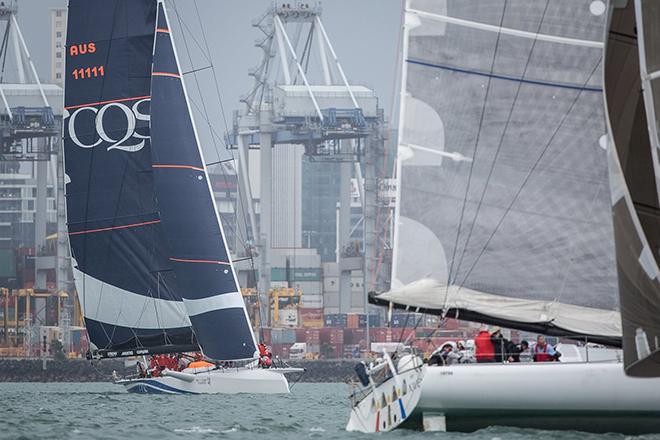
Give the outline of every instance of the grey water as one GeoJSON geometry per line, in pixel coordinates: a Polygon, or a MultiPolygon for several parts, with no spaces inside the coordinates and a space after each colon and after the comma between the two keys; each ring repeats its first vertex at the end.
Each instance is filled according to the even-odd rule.
{"type": "MultiPolygon", "coordinates": [[[[472,433],[424,433],[415,431],[399,430],[390,433],[372,434],[347,433],[344,429],[349,413],[347,384],[296,384],[290,395],[199,395],[144,395],[128,394],[120,387],[104,383],[0,383],[0,439],[154,439],[163,440],[174,439],[277,440],[312,439],[380,439],[495,440],[552,439],[623,440],[632,438],[615,434],[590,434],[566,431],[545,431],[492,427],[472,433]]],[[[660,440],[660,435],[634,437],[638,439],[660,440]]]]}

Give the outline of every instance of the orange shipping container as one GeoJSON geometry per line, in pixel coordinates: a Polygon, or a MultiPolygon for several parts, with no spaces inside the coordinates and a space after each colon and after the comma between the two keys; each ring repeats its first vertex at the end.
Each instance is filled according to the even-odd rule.
{"type": "Polygon", "coordinates": [[[324,323],[323,312],[323,308],[301,308],[299,310],[300,318],[302,323],[302,327],[307,328],[322,328],[324,323]]]}
{"type": "Polygon", "coordinates": [[[359,314],[348,314],[347,317],[347,328],[351,329],[355,329],[359,328],[359,314]]]}

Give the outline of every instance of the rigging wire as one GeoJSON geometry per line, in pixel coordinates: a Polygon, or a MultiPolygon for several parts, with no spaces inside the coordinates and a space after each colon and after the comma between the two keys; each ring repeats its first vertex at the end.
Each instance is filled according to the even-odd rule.
{"type": "MultiPolygon", "coordinates": [[[[561,284],[558,290],[559,293],[557,297],[554,302],[556,303],[560,302],[562,297],[565,292],[566,283],[568,279],[568,276],[575,262],[575,255],[578,249],[578,242],[574,241],[571,245],[571,250],[568,254],[572,256],[569,259],[568,264],[564,271],[564,276],[562,277],[561,284]]],[[[605,185],[601,185],[596,188],[596,192],[592,198],[591,205],[587,213],[587,218],[591,218],[592,215],[598,204],[598,201],[605,185]]],[[[586,226],[590,226],[588,222],[586,226]]]]}
{"type": "MultiPolygon", "coordinates": [[[[195,7],[195,11],[204,44],[204,49],[194,37],[189,27],[187,26],[176,8],[176,4],[172,1],[174,5],[174,9],[181,27],[187,29],[192,39],[202,51],[209,64],[210,69],[212,73],[217,99],[221,112],[222,118],[226,132],[229,133],[229,127],[223,102],[220,87],[215,68],[212,58],[210,48],[196,0],[193,3],[195,7]]],[[[252,249],[250,244],[249,235],[246,228],[246,236],[242,237],[242,232],[239,228],[235,228],[228,222],[224,222],[241,243],[250,263],[250,272],[254,274],[256,269],[255,268],[252,249]]],[[[222,160],[215,138],[213,143],[219,163],[232,162],[235,173],[237,173],[236,160],[232,150],[223,142],[229,153],[230,159],[226,160],[222,160]]],[[[208,124],[210,130],[217,135],[208,117],[204,100],[196,73],[193,73],[199,94],[202,100],[202,107],[204,111],[204,116],[208,124]]],[[[261,303],[259,294],[257,294],[257,306],[259,313],[259,326],[262,327],[264,322],[261,303]]],[[[239,201],[240,194],[237,190],[237,198],[234,206],[240,206],[242,217],[247,219],[247,214],[243,203],[239,201]]],[[[185,33],[182,32],[185,47],[190,61],[191,67],[193,67],[192,57],[185,37],[185,33]]],[[[222,177],[227,187],[229,187],[224,164],[220,167],[222,177]]],[[[253,236],[258,231],[252,231],[253,236]]],[[[249,199],[246,203],[253,203],[249,199]]]]}
{"type": "MultiPolygon", "coordinates": [[[[200,96],[202,108],[200,109],[196,102],[190,98],[189,100],[204,119],[210,131],[214,149],[218,159],[218,161],[222,161],[222,157],[220,153],[216,139],[217,134],[209,117],[205,99],[200,86],[199,79],[195,73],[193,73],[198,94],[200,96]]],[[[188,59],[192,69],[195,70],[191,52],[186,35],[182,30],[181,34],[188,59]]],[[[240,231],[236,230],[232,224],[224,221],[223,225],[244,244],[247,240],[242,235],[240,231]]],[[[176,7],[176,3],[172,1],[174,11],[177,17],[181,30],[186,29],[190,34],[190,28],[186,25],[176,7]]],[[[217,80],[213,63],[210,59],[210,51],[202,55],[209,61],[209,66],[214,75],[214,81],[217,85],[217,80]]],[[[221,174],[227,189],[230,186],[224,171],[224,167],[220,167],[222,171],[221,174]]],[[[200,28],[204,29],[201,23],[201,18],[198,13],[200,28]]],[[[220,96],[218,96],[218,101],[222,108],[222,101],[220,96]]],[[[205,51],[198,42],[197,42],[199,49],[205,51]]],[[[191,37],[195,42],[196,40],[193,35],[191,37]]]]}
{"type": "MultiPolygon", "coordinates": [[[[382,242],[383,247],[378,246],[378,252],[376,268],[372,274],[368,291],[374,288],[377,282],[380,271],[384,260],[385,248],[387,243],[385,238],[391,228],[396,232],[396,225],[392,224],[394,220],[394,207],[388,207],[384,210],[382,208],[376,210],[376,230],[381,233],[376,235],[382,242]],[[380,225],[382,210],[386,213],[380,225]]],[[[390,94],[391,98],[390,105],[389,119],[391,122],[394,118],[396,104],[399,100],[399,94],[397,91],[398,79],[402,77],[405,62],[402,51],[403,33],[405,22],[405,2],[402,2],[400,12],[400,23],[397,38],[397,42],[394,59],[395,66],[394,67],[395,74],[392,81],[392,88],[390,94]]],[[[384,179],[387,175],[388,153],[388,147],[386,143],[383,153],[382,169],[380,171],[380,177],[384,179]]],[[[396,163],[398,159],[396,153],[395,154],[390,176],[395,177],[396,163]]],[[[398,144],[394,150],[398,152],[398,144]]],[[[394,275],[390,272],[390,276],[394,275]]]]}
{"type": "Polygon", "coordinates": [[[220,86],[217,77],[214,65],[211,59],[212,59],[210,49],[206,35],[205,29],[201,21],[201,16],[198,9],[197,0],[192,3],[194,4],[197,17],[204,43],[207,53],[207,59],[209,59],[215,87],[219,105],[225,129],[228,134],[229,128],[223,103],[221,96],[220,86]]]}
{"type": "MultiPolygon", "coordinates": [[[[516,91],[507,116],[495,153],[494,157],[491,163],[487,177],[483,187],[474,217],[471,223],[463,249],[455,273],[453,273],[454,279],[448,281],[448,285],[455,281],[465,257],[473,231],[482,207],[485,195],[488,191],[491,178],[499,157],[500,152],[504,143],[512,116],[522,89],[523,82],[518,82],[516,91]]],[[[525,79],[538,39],[534,38],[530,49],[527,58],[521,77],[521,79],[525,79]]],[[[545,7],[540,18],[536,33],[537,37],[540,32],[551,0],[546,0],[545,7]]],[[[472,161],[476,160],[476,151],[472,161]]]]}
{"type": "MultiPolygon", "coordinates": [[[[474,152],[470,164],[468,179],[462,205],[456,238],[453,248],[450,269],[448,272],[445,293],[445,297],[443,301],[443,310],[445,309],[449,293],[450,278],[453,271],[455,259],[459,241],[468,198],[472,180],[472,176],[474,168],[475,159],[477,155],[483,125],[485,118],[486,109],[492,81],[492,79],[489,75],[487,83],[484,100],[479,120],[474,152]]],[[[493,73],[501,36],[501,30],[507,7],[507,0],[504,3],[500,20],[494,49],[490,67],[490,75],[493,73]]]]}
{"type": "Polygon", "coordinates": [[[540,154],[527,174],[521,185],[506,209],[495,228],[486,241],[479,254],[465,276],[463,282],[467,279],[476,266],[479,260],[484,253],[493,238],[503,223],[506,217],[522,192],[522,191],[551,145],[562,127],[567,118],[572,111],[582,94],[585,88],[597,70],[602,60],[602,55],[601,55],[583,84],[582,90],[578,91],[570,106],[562,117],[557,127],[546,143],[540,154]]]}

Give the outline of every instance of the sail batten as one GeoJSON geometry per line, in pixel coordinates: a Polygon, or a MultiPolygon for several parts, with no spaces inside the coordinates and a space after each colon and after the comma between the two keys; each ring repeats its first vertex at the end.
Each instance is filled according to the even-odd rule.
{"type": "Polygon", "coordinates": [[[532,32],[484,23],[477,21],[472,21],[440,14],[409,8],[405,11],[414,14],[420,17],[473,28],[493,32],[499,34],[509,35],[519,37],[542,41],[597,48],[602,48],[604,44],[600,41],[586,40],[554,35],[544,34],[537,32],[532,32]]]}

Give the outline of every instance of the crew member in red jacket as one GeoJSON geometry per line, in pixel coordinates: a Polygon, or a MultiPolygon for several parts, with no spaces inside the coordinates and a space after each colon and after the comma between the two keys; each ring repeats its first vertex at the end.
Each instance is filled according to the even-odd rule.
{"type": "Polygon", "coordinates": [[[495,355],[490,333],[486,329],[482,329],[479,333],[475,339],[475,356],[478,363],[482,363],[495,362],[495,355]]]}

